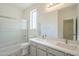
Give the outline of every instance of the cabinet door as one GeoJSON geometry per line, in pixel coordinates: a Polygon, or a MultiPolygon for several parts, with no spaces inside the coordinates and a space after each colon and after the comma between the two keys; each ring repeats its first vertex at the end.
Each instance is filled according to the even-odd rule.
{"type": "Polygon", "coordinates": [[[37,49],[37,56],[46,56],[46,52],[40,49],[37,49]]]}
{"type": "Polygon", "coordinates": [[[49,48],[48,49],[47,51],[53,55],[60,56],[64,56],[64,53],[60,51],[56,50],[52,48],[53,49],[49,48]]]}
{"type": "Polygon", "coordinates": [[[36,47],[31,45],[30,48],[30,56],[36,56],[36,47]]]}

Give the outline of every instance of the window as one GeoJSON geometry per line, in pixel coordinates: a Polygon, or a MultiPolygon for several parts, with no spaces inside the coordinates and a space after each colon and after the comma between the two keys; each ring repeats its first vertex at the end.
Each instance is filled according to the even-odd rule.
{"type": "Polygon", "coordinates": [[[33,9],[30,13],[30,29],[37,29],[37,9],[33,9]]]}

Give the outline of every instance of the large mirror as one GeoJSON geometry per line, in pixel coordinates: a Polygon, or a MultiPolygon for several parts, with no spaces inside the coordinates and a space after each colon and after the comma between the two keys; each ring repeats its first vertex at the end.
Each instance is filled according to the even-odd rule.
{"type": "Polygon", "coordinates": [[[48,7],[45,6],[48,4],[37,4],[42,6],[38,6],[40,7],[36,10],[38,11],[37,14],[38,14],[37,18],[36,22],[37,20],[37,25],[36,23],[37,27],[36,31],[31,30],[33,31],[29,31],[33,36],[34,37],[39,37],[39,36],[41,37],[45,36],[49,38],[54,38],[63,39],[74,40],[78,40],[78,34],[79,30],[77,29],[79,28],[78,25],[79,20],[78,22],[79,16],[79,4],[75,3],[71,4],[73,3],[64,3],[64,6],[63,3],[61,7],[59,4],[57,8],[57,6],[53,7],[54,6],[48,7]]]}
{"type": "Polygon", "coordinates": [[[77,40],[77,21],[78,19],[73,20],[75,19],[65,19],[67,20],[63,20],[63,38],[70,40],[77,40]]]}
{"type": "Polygon", "coordinates": [[[78,7],[79,4],[74,4],[70,6],[69,6],[58,11],[59,17],[59,38],[62,38],[70,40],[78,40],[78,18],[79,6],[78,7]]]}

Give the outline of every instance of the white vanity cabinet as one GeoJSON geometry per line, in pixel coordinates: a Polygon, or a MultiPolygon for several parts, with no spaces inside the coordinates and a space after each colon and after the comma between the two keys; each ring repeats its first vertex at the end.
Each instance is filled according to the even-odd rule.
{"type": "Polygon", "coordinates": [[[63,52],[53,48],[51,48],[45,45],[39,43],[33,42],[31,42],[30,49],[30,56],[73,56],[73,55],[63,52]]]}
{"type": "Polygon", "coordinates": [[[38,49],[37,50],[37,56],[46,56],[46,52],[44,50],[38,49]]]}
{"type": "Polygon", "coordinates": [[[46,52],[47,54],[46,49],[47,47],[41,44],[37,44],[37,56],[46,56],[46,52]]]}
{"type": "Polygon", "coordinates": [[[30,56],[36,56],[37,54],[36,55],[37,51],[36,45],[37,47],[36,43],[31,43],[30,48],[30,56]]]}
{"type": "Polygon", "coordinates": [[[74,55],[66,53],[65,52],[65,56],[74,56],[74,55]]]}
{"type": "Polygon", "coordinates": [[[47,48],[48,55],[57,56],[64,56],[65,53],[55,49],[51,48],[47,48]]]}
{"type": "Polygon", "coordinates": [[[74,56],[74,55],[67,53],[61,51],[53,48],[48,47],[47,50],[47,55],[50,56],[74,56]]]}
{"type": "Polygon", "coordinates": [[[36,47],[32,46],[30,46],[30,56],[36,56],[36,47]]]}
{"type": "Polygon", "coordinates": [[[35,43],[36,42],[31,42],[30,49],[30,56],[46,56],[46,47],[43,46],[43,45],[35,43]]]}

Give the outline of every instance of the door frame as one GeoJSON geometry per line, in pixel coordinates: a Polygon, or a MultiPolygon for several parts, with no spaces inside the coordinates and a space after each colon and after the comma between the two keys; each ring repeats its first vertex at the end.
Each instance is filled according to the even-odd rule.
{"type": "MultiPolygon", "coordinates": [[[[73,21],[73,40],[76,40],[76,34],[75,36],[76,32],[76,21],[77,17],[73,17],[75,18],[71,18],[65,19],[63,17],[63,23],[62,28],[64,24],[64,20],[71,20],[72,19],[73,21]]],[[[63,38],[63,34],[62,32],[62,36],[63,38]]],[[[62,31],[65,29],[61,28],[64,29],[62,31]]]]}

